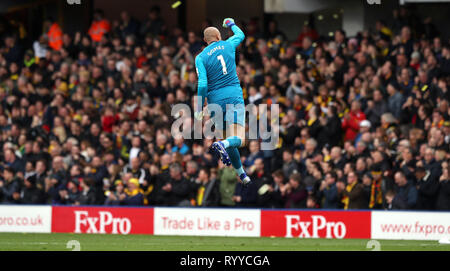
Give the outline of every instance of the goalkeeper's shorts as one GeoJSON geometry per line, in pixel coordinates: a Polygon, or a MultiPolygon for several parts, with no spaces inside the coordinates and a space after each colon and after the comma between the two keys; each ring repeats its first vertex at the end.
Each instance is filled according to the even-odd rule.
{"type": "Polygon", "coordinates": [[[218,129],[220,129],[220,125],[219,122],[222,122],[222,131],[229,125],[234,124],[239,124],[245,127],[245,106],[244,101],[242,97],[230,97],[213,102],[220,107],[222,111],[222,116],[215,114],[214,110],[211,110],[211,117],[212,121],[216,124],[218,129]]]}

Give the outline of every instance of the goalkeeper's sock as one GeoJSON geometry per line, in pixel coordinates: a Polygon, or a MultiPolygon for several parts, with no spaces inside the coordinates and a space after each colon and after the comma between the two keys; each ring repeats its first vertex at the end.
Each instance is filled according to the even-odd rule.
{"type": "Polygon", "coordinates": [[[221,141],[226,149],[230,147],[239,148],[241,145],[241,139],[239,137],[235,136],[231,136],[225,139],[226,140],[221,141]]]}
{"type": "Polygon", "coordinates": [[[244,169],[243,169],[239,152],[237,148],[233,147],[230,147],[226,149],[226,150],[230,158],[232,164],[235,170],[238,174],[239,176],[243,173],[245,173],[244,169]]]}

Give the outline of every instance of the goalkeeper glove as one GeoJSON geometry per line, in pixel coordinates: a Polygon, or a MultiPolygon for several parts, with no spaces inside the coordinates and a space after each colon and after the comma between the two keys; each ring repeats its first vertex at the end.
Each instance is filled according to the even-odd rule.
{"type": "Polygon", "coordinates": [[[231,28],[234,24],[235,26],[235,23],[233,19],[231,18],[225,18],[223,22],[223,27],[226,28],[231,28]]]}

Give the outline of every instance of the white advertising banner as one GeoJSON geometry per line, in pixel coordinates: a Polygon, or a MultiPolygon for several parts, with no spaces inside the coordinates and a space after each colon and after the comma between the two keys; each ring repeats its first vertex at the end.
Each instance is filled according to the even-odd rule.
{"type": "Polygon", "coordinates": [[[0,206],[0,232],[13,232],[46,233],[51,233],[52,206],[20,206],[8,205],[6,206],[0,206]]]}
{"type": "Polygon", "coordinates": [[[183,235],[206,236],[239,236],[260,237],[260,210],[231,209],[207,208],[203,209],[185,208],[154,208],[154,235],[183,235]]]}
{"type": "Polygon", "coordinates": [[[416,240],[439,240],[443,238],[450,238],[450,212],[414,212],[380,211],[373,211],[371,221],[371,235],[372,239],[393,239],[416,240]]]}

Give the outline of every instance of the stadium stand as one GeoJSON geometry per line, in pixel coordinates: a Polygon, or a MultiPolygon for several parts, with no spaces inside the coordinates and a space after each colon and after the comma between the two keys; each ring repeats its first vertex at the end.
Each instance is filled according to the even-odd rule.
{"type": "Polygon", "coordinates": [[[244,189],[233,170],[222,165],[207,151],[213,140],[174,139],[171,134],[173,105],[181,103],[193,108],[197,87],[194,59],[204,46],[201,33],[169,29],[156,11],[147,21],[140,22],[124,11],[119,22],[110,24],[107,15],[98,11],[89,32],[70,35],[61,32],[57,22],[47,21],[48,30],[29,47],[24,47],[19,34],[10,28],[1,33],[0,62],[0,139],[1,151],[0,203],[12,204],[196,206],[290,208],[450,210],[449,160],[450,156],[450,47],[429,21],[425,24],[407,13],[395,19],[391,26],[379,20],[372,30],[361,30],[355,37],[347,37],[344,31],[336,30],[331,37],[316,32],[313,27],[304,27],[297,40],[289,41],[275,22],[266,32],[235,18],[247,37],[238,49],[238,71],[247,104],[280,104],[280,141],[275,150],[261,150],[259,141],[254,140],[241,150],[244,166],[254,182],[244,189]]]}

